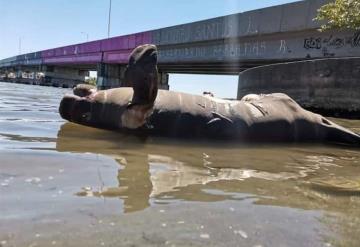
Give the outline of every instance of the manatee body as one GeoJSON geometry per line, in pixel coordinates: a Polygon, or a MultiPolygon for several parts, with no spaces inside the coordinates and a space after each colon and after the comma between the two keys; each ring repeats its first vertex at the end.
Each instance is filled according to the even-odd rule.
{"type": "Polygon", "coordinates": [[[306,141],[331,142],[360,145],[360,136],[338,125],[319,115],[303,109],[293,100],[285,94],[258,95],[258,97],[248,97],[240,101],[221,100],[216,98],[162,90],[158,90],[157,97],[144,125],[138,128],[130,128],[122,123],[122,116],[127,110],[133,96],[133,88],[117,88],[97,92],[85,97],[73,95],[67,95],[62,99],[59,111],[63,118],[76,123],[102,128],[132,131],[148,135],[155,135],[171,137],[228,139],[246,142],[256,141],[275,142],[302,142],[306,141]]]}
{"type": "Polygon", "coordinates": [[[332,122],[317,114],[304,110],[293,100],[285,94],[255,95],[245,96],[243,100],[237,101],[222,100],[213,97],[201,96],[169,91],[158,90],[157,49],[155,45],[145,44],[135,48],[130,55],[129,62],[125,75],[127,84],[133,87],[120,88],[98,91],[92,87],[80,85],[74,89],[74,95],[66,95],[61,101],[59,111],[63,118],[76,123],[102,128],[117,129],[148,135],[158,135],[172,137],[209,138],[228,139],[247,142],[252,141],[280,142],[321,141],[335,142],[360,145],[360,136],[332,122]]]}

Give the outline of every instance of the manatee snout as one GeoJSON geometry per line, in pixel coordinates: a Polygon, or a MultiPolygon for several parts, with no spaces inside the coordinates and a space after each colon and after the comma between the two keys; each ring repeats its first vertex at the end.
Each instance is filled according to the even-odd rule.
{"type": "Polygon", "coordinates": [[[72,95],[65,95],[61,101],[59,107],[59,112],[62,118],[67,120],[70,121],[72,120],[71,115],[72,115],[71,113],[73,110],[75,102],[77,97],[72,95]]]}
{"type": "Polygon", "coordinates": [[[59,112],[62,118],[67,120],[70,121],[78,123],[88,123],[91,112],[91,103],[85,98],[80,97],[75,95],[65,95],[61,101],[60,104],[59,108],[59,112]]]}

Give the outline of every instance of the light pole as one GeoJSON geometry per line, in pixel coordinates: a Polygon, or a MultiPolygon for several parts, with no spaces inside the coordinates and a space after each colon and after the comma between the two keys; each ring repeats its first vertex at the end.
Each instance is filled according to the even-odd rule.
{"type": "Polygon", "coordinates": [[[108,20],[108,39],[110,36],[110,31],[111,17],[111,12],[112,0],[109,0],[109,5],[108,20]]]}
{"type": "Polygon", "coordinates": [[[86,40],[88,43],[89,39],[89,34],[86,32],[81,32],[81,34],[85,34],[86,36],[86,40]]]}

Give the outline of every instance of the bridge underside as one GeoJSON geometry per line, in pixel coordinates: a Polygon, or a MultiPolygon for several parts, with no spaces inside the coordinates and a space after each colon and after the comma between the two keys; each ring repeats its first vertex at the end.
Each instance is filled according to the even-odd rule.
{"type": "MultiPolygon", "coordinates": [[[[28,66],[24,65],[15,67],[3,67],[0,71],[0,79],[4,81],[51,86],[68,87],[72,87],[80,83],[85,83],[86,76],[90,76],[89,71],[97,71],[97,85],[100,89],[104,89],[116,87],[120,87],[125,84],[124,75],[126,64],[117,64],[95,63],[93,64],[69,64],[28,66]]],[[[158,65],[159,75],[159,88],[165,89],[169,89],[168,73],[190,74],[238,75],[241,72],[250,68],[261,66],[278,62],[278,60],[254,60],[251,61],[241,62],[230,61],[212,62],[174,63],[162,63],[158,65]]]]}
{"type": "MultiPolygon", "coordinates": [[[[250,61],[248,60],[243,62],[241,61],[215,62],[204,62],[182,63],[178,63],[174,62],[170,63],[164,63],[158,64],[158,68],[160,72],[167,73],[192,74],[216,74],[233,75],[237,75],[241,72],[248,69],[264,65],[272,64],[282,62],[284,62],[284,59],[264,60],[255,60],[250,61]]],[[[51,65],[80,70],[94,71],[98,71],[98,64],[77,64],[71,65],[66,64],[62,65],[51,65]]],[[[288,62],[295,61],[305,60],[307,59],[289,59],[288,62]]],[[[124,67],[127,64],[110,64],[112,65],[124,67]]],[[[23,67],[32,70],[38,67],[23,67]]]]}

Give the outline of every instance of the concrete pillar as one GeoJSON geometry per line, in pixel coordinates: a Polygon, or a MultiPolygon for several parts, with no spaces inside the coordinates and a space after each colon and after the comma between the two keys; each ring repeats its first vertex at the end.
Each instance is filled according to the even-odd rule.
{"type": "Polygon", "coordinates": [[[239,74],[238,94],[237,98],[241,99],[244,95],[253,93],[257,94],[280,93],[284,93],[290,96],[298,103],[305,108],[327,115],[359,118],[360,114],[360,85],[359,81],[360,75],[360,58],[354,57],[346,58],[332,58],[275,64],[257,67],[243,71],[239,74]]]}
{"type": "Polygon", "coordinates": [[[44,73],[44,77],[43,84],[48,86],[65,87],[72,87],[76,85],[81,83],[85,83],[85,76],[88,76],[89,72],[87,71],[81,70],[74,68],[69,67],[51,66],[44,66],[43,65],[42,70],[44,73]]]}
{"type": "Polygon", "coordinates": [[[125,65],[117,64],[109,64],[101,63],[97,65],[97,85],[98,89],[105,89],[114,88],[118,87],[125,86],[125,81],[124,79],[126,67],[125,65]]]}
{"type": "Polygon", "coordinates": [[[15,71],[16,77],[17,80],[21,80],[22,78],[22,74],[23,72],[21,67],[20,66],[16,68],[16,73],[15,71]]]}
{"type": "Polygon", "coordinates": [[[0,80],[2,81],[6,81],[7,77],[7,71],[2,69],[0,71],[0,80]]]}
{"type": "Polygon", "coordinates": [[[158,74],[158,88],[160,89],[169,90],[169,77],[168,73],[160,72],[158,74]]]}
{"type": "Polygon", "coordinates": [[[54,66],[44,65],[42,66],[41,67],[41,71],[43,71],[44,75],[44,77],[40,84],[40,85],[44,85],[49,86],[51,85],[51,78],[52,80],[51,74],[54,70],[54,66]]]}

